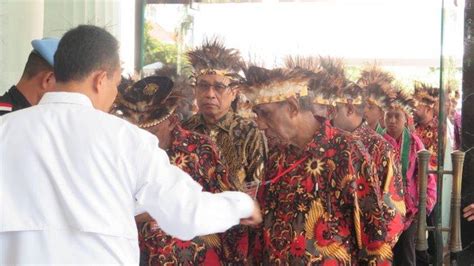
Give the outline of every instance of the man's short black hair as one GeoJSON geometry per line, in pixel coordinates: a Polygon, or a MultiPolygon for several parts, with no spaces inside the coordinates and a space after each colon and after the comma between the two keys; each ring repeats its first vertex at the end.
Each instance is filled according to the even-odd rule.
{"type": "Polygon", "coordinates": [[[30,79],[37,75],[38,74],[45,71],[53,71],[53,67],[43,58],[34,51],[32,51],[29,56],[24,69],[22,76],[22,78],[30,79]]]}
{"type": "Polygon", "coordinates": [[[81,25],[66,32],[60,41],[54,57],[54,71],[57,82],[80,81],[94,71],[101,70],[107,71],[108,76],[111,77],[120,64],[119,53],[118,55],[119,44],[115,37],[104,29],[96,26],[88,25],[81,25]]]}

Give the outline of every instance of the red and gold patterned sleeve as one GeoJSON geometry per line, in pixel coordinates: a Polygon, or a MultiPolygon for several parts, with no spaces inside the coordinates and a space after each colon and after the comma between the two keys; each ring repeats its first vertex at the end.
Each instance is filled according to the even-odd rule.
{"type": "MultiPolygon", "coordinates": [[[[246,137],[244,142],[245,144],[244,150],[246,157],[246,164],[245,169],[247,177],[250,177],[250,180],[262,180],[264,173],[264,168],[268,151],[265,142],[265,137],[262,131],[258,130],[259,129],[255,127],[251,128],[246,137]]],[[[249,178],[246,179],[249,180],[249,178]]]]}
{"type": "Polygon", "coordinates": [[[214,193],[231,190],[236,190],[231,187],[229,180],[227,167],[222,158],[217,146],[206,136],[197,133],[184,130],[180,130],[179,132],[175,133],[174,148],[170,155],[171,162],[190,174],[193,178],[202,185],[204,190],[210,192],[214,193]],[[182,145],[186,142],[186,146],[182,145]]]}
{"type": "MultiPolygon", "coordinates": [[[[265,211],[265,206],[264,195],[266,190],[270,185],[269,183],[272,178],[276,176],[279,168],[285,168],[282,164],[284,156],[283,153],[284,148],[277,145],[273,145],[268,154],[268,159],[265,164],[265,174],[262,179],[262,183],[259,188],[257,195],[257,199],[262,211],[263,212],[265,211]]],[[[262,224],[255,228],[254,227],[251,237],[253,241],[250,247],[250,253],[252,260],[253,265],[263,265],[264,239],[263,232],[264,234],[263,225],[262,224]]],[[[265,213],[261,214],[265,216],[265,213]]]]}
{"type": "Polygon", "coordinates": [[[206,190],[214,193],[219,192],[231,190],[236,190],[232,186],[229,181],[229,177],[227,167],[217,146],[217,145],[208,138],[204,136],[201,136],[201,141],[196,153],[199,159],[198,172],[202,175],[203,179],[200,183],[206,190]]]}
{"type": "Polygon", "coordinates": [[[352,195],[353,203],[353,207],[354,225],[357,243],[359,248],[358,256],[360,265],[391,265],[393,255],[391,246],[387,241],[388,226],[385,220],[383,210],[379,184],[375,180],[374,168],[370,157],[361,143],[353,142],[349,159],[350,163],[348,168],[349,174],[354,177],[353,191],[348,192],[352,195]]]}
{"type": "Polygon", "coordinates": [[[393,247],[398,240],[398,238],[403,231],[404,227],[404,221],[406,213],[406,207],[404,199],[404,187],[401,173],[400,164],[393,149],[387,143],[386,147],[381,149],[382,153],[380,157],[381,159],[381,164],[385,170],[381,172],[382,178],[382,197],[383,201],[382,206],[384,213],[384,218],[387,223],[387,241],[393,247]]]}
{"type": "MultiPolygon", "coordinates": [[[[437,175],[432,173],[427,175],[427,200],[426,204],[427,214],[431,213],[437,201],[437,175]]],[[[420,138],[416,135],[412,135],[414,141],[413,142],[414,149],[417,153],[422,150],[425,149],[425,145],[422,142],[421,138],[420,138]]],[[[430,160],[429,166],[429,170],[436,170],[437,166],[430,160]]],[[[417,174],[418,163],[418,159],[417,161],[415,173],[417,174]]],[[[434,155],[430,158],[437,157],[434,155]]]]}
{"type": "Polygon", "coordinates": [[[208,168],[210,172],[210,177],[215,177],[213,178],[219,182],[216,185],[218,190],[220,191],[237,190],[232,185],[230,181],[226,164],[223,162],[223,158],[216,144],[211,142],[210,148],[212,151],[212,156],[211,161],[213,161],[213,165],[208,168]]]}

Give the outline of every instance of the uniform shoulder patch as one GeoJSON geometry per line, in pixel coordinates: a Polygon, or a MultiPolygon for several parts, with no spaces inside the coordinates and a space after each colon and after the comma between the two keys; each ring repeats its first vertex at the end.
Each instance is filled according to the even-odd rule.
{"type": "Polygon", "coordinates": [[[0,111],[2,111],[11,112],[13,108],[13,105],[11,103],[1,102],[0,103],[0,111]]]}

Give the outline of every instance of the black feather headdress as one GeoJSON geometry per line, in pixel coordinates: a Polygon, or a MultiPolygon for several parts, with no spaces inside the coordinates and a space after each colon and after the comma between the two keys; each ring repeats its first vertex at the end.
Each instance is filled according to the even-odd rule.
{"type": "Polygon", "coordinates": [[[245,64],[241,57],[240,53],[237,49],[226,48],[223,43],[216,39],[211,40],[207,40],[199,47],[188,52],[188,59],[194,69],[191,78],[194,85],[199,76],[213,74],[222,75],[231,79],[232,83],[237,84],[242,83],[244,79],[241,73],[245,67],[245,64]]]}

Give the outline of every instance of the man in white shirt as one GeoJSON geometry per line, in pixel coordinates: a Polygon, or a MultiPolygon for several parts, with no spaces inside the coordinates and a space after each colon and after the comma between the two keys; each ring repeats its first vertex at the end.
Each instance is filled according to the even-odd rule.
{"type": "Polygon", "coordinates": [[[37,106],[8,114],[0,118],[0,265],[16,264],[139,264],[139,251],[134,216],[136,208],[144,209],[156,219],[163,230],[176,237],[187,240],[199,235],[222,232],[239,223],[250,225],[261,223],[260,209],[249,196],[239,192],[207,193],[185,173],[170,164],[166,153],[158,147],[158,140],[151,134],[107,113],[115,98],[120,80],[120,62],[118,54],[118,42],[110,33],[98,27],[82,25],[67,32],[60,42],[55,57],[56,92],[46,93],[37,106]]]}

